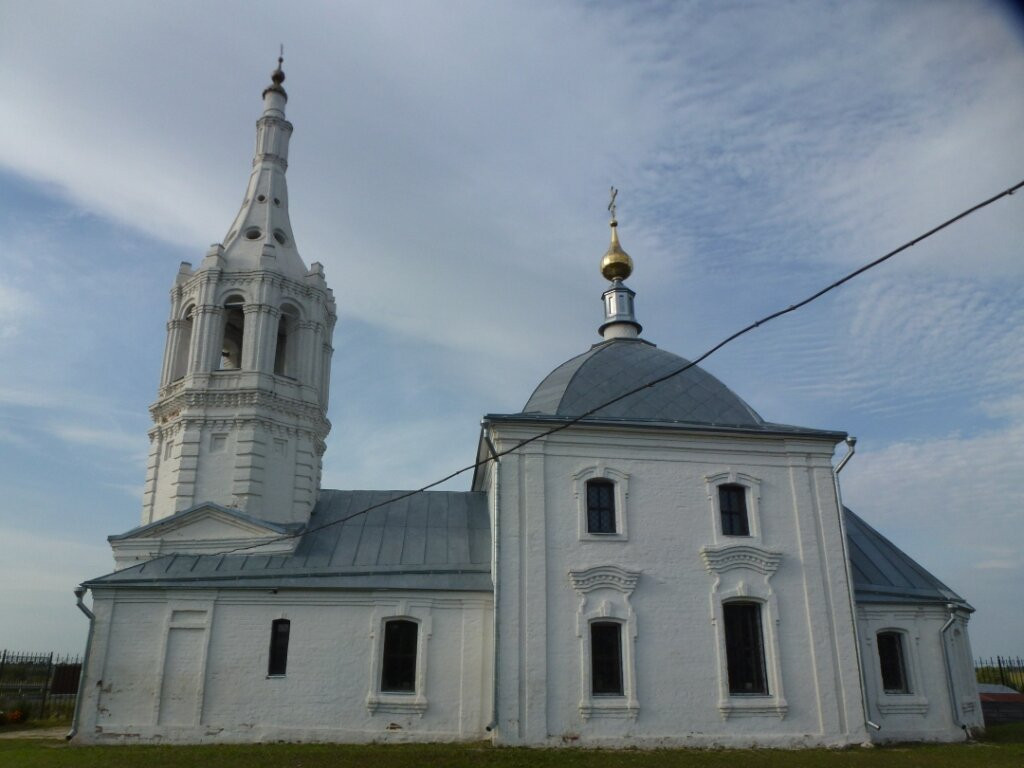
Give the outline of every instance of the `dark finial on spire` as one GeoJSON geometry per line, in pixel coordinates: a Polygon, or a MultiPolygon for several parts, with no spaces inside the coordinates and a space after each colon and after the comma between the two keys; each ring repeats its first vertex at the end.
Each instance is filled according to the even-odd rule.
{"type": "Polygon", "coordinates": [[[610,189],[610,201],[608,207],[607,207],[610,213],[612,225],[616,225],[616,199],[618,191],[613,185],[610,189]]]}
{"type": "Polygon", "coordinates": [[[282,69],[283,61],[283,44],[281,44],[279,55],[277,62],[277,67],[271,74],[272,85],[268,86],[264,91],[263,94],[264,98],[269,90],[279,92],[287,98],[287,95],[282,85],[285,79],[285,74],[282,69]]]}
{"type": "Polygon", "coordinates": [[[285,80],[285,75],[282,69],[283,61],[283,44],[280,44],[280,49],[277,67],[271,76],[275,85],[279,85],[285,80]]]}

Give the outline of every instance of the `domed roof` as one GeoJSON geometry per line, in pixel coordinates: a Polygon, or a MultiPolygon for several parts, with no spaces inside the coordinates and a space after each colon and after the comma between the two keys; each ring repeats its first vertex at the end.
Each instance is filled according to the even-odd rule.
{"type": "MultiPolygon", "coordinates": [[[[550,373],[538,386],[523,409],[523,414],[565,417],[576,417],[632,389],[687,365],[688,361],[640,339],[619,338],[594,345],[590,350],[565,362],[550,373]]],[[[671,422],[764,429],[768,426],[754,410],[720,381],[697,366],[693,367],[653,387],[641,391],[603,408],[588,416],[587,420],[609,420],[671,422]]]]}

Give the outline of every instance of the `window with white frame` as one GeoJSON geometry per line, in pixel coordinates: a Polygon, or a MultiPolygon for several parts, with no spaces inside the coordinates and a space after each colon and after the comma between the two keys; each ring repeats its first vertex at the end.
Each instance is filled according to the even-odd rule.
{"type": "Polygon", "coordinates": [[[919,656],[915,652],[919,639],[913,626],[900,626],[899,619],[906,620],[906,615],[901,616],[889,606],[880,605],[858,607],[858,616],[864,630],[861,636],[863,645],[863,657],[868,660],[877,659],[872,664],[866,664],[865,685],[879,716],[915,714],[924,714],[929,711],[930,703],[924,687],[918,683],[923,679],[919,656]]]}
{"type": "Polygon", "coordinates": [[[428,655],[427,648],[431,632],[430,606],[403,600],[396,605],[379,607],[374,611],[371,624],[370,684],[366,699],[367,708],[372,713],[417,714],[421,715],[427,710],[427,693],[426,688],[428,655]]]}
{"type": "Polygon", "coordinates": [[[746,540],[739,542],[726,541],[722,545],[701,547],[701,556],[712,582],[711,589],[713,620],[718,648],[718,709],[724,718],[762,716],[784,718],[789,708],[784,695],[779,642],[777,597],[769,583],[783,558],[782,553],[763,548],[746,540]]]}
{"type": "Polygon", "coordinates": [[[747,488],[733,483],[718,486],[720,520],[722,534],[726,536],[749,536],[750,532],[746,501],[747,488]]]}
{"type": "Polygon", "coordinates": [[[573,477],[574,492],[578,507],[578,530],[580,541],[621,541],[627,539],[627,511],[629,474],[601,465],[584,468],[573,477]]]}
{"type": "Polygon", "coordinates": [[[271,625],[271,634],[268,667],[267,673],[268,677],[284,676],[286,674],[288,650],[290,635],[290,621],[286,619],[275,619],[271,625]]]}
{"type": "Polygon", "coordinates": [[[614,482],[603,479],[591,479],[586,482],[587,506],[587,532],[591,534],[616,534],[616,516],[614,492],[614,482]]]}
{"type": "Polygon", "coordinates": [[[747,474],[730,470],[706,476],[705,480],[712,521],[713,541],[718,544],[733,542],[740,537],[745,537],[750,543],[759,544],[761,537],[761,522],[759,517],[760,479],[747,474]]]}
{"type": "Polygon", "coordinates": [[[622,624],[616,621],[594,621],[590,623],[591,691],[594,696],[622,696],[624,693],[622,667],[622,624]]]}
{"type": "Polygon", "coordinates": [[[887,694],[907,694],[912,693],[909,682],[904,645],[903,633],[898,631],[882,631],[876,635],[876,644],[880,667],[883,691],[887,694]]]}
{"type": "Polygon", "coordinates": [[[730,695],[765,695],[769,693],[767,684],[763,635],[760,604],[746,601],[735,601],[723,604],[723,617],[727,663],[728,682],[730,695]]]}
{"type": "Polygon", "coordinates": [[[636,677],[636,663],[635,654],[637,631],[636,619],[629,600],[641,573],[613,565],[604,565],[569,572],[570,582],[581,598],[577,611],[577,631],[580,655],[580,713],[585,720],[593,718],[618,718],[635,719],[639,711],[636,677]]]}
{"type": "Polygon", "coordinates": [[[385,622],[380,687],[381,692],[398,693],[415,693],[416,687],[417,643],[418,627],[415,622],[404,619],[394,619],[385,622]]]}

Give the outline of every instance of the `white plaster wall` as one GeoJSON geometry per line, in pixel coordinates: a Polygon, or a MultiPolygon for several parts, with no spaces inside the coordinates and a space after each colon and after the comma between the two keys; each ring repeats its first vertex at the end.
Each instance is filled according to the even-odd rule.
{"type": "MultiPolygon", "coordinates": [[[[502,743],[764,745],[841,744],[866,742],[840,527],[830,464],[832,445],[825,442],[685,435],[680,433],[574,428],[502,458],[491,492],[499,506],[499,710],[497,740],[502,743]],[[770,689],[768,697],[728,697],[725,687],[724,645],[714,616],[723,596],[701,558],[701,547],[740,543],[739,537],[719,537],[705,477],[731,471],[759,479],[759,534],[749,542],[782,556],[776,572],[768,576],[743,569],[722,575],[720,585],[766,601],[762,612],[770,689]],[[635,716],[582,717],[584,659],[576,629],[581,596],[570,585],[568,571],[609,564],[641,573],[628,603],[635,615],[635,696],[640,709],[635,716]],[[613,470],[628,478],[626,540],[581,541],[572,477],[591,467],[613,470]],[[740,711],[723,711],[722,705],[733,705],[740,711]]],[[[521,428],[501,424],[490,431],[499,451],[530,433],[521,428]]]]}
{"type": "Polygon", "coordinates": [[[943,605],[920,605],[860,604],[858,608],[858,625],[863,663],[865,692],[871,717],[881,728],[871,734],[873,741],[883,742],[917,740],[958,741],[966,738],[964,727],[971,730],[981,729],[984,725],[976,684],[967,626],[967,613],[957,610],[954,623],[943,637],[942,631],[951,614],[943,605]],[[886,630],[903,632],[903,644],[910,691],[906,694],[890,694],[883,690],[876,638],[878,633],[886,630]]]}
{"type": "Polygon", "coordinates": [[[411,740],[470,740],[484,738],[489,711],[491,678],[491,597],[485,593],[381,593],[301,590],[287,593],[231,590],[98,590],[94,596],[96,626],[84,687],[78,741],[85,743],[117,741],[229,742],[276,740],[330,741],[411,740]],[[372,662],[381,649],[373,636],[383,616],[412,616],[429,630],[419,662],[424,676],[417,697],[426,703],[421,713],[385,704],[370,712],[366,699],[375,692],[379,667],[372,662]],[[267,677],[271,621],[288,617],[291,627],[286,676],[267,677]]]}

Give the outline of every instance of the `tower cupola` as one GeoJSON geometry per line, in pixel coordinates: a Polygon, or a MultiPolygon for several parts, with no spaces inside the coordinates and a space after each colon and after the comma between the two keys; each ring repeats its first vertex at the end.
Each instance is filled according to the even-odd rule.
{"type": "Polygon", "coordinates": [[[636,338],[643,329],[635,317],[634,308],[635,292],[625,285],[624,281],[633,273],[633,260],[621,247],[618,237],[615,200],[619,191],[612,187],[609,206],[611,235],[609,247],[601,261],[601,274],[612,283],[602,295],[604,306],[604,321],[598,331],[605,339],[620,338],[636,338]]]}

